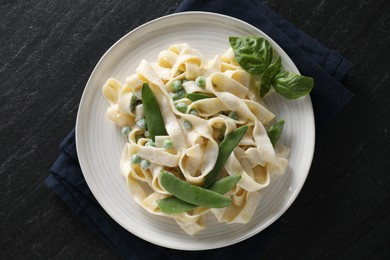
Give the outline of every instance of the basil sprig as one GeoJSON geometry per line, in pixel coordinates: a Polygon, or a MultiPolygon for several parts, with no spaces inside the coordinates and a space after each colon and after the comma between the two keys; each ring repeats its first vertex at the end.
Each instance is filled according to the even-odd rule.
{"type": "Polygon", "coordinates": [[[259,75],[265,71],[267,67],[271,64],[273,55],[273,49],[271,45],[264,38],[258,37],[229,37],[229,41],[234,53],[235,57],[237,61],[244,70],[253,75],[259,75]]]}
{"type": "Polygon", "coordinates": [[[260,95],[260,97],[264,97],[269,91],[274,83],[274,81],[276,77],[281,71],[281,58],[279,57],[275,63],[270,65],[264,72],[261,78],[260,95]]]}
{"type": "Polygon", "coordinates": [[[269,91],[273,87],[276,92],[287,99],[295,99],[309,94],[314,86],[314,82],[313,78],[300,75],[282,70],[281,61],[280,57],[272,64],[273,56],[274,56],[272,47],[264,38],[256,36],[252,36],[250,37],[229,37],[229,41],[234,53],[236,59],[239,65],[246,71],[252,75],[257,79],[261,79],[260,87],[259,91],[260,97],[264,97],[269,91]]]}

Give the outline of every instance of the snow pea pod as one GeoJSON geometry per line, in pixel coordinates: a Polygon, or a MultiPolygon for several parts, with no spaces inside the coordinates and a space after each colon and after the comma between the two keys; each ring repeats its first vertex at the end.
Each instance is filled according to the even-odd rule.
{"type": "Polygon", "coordinates": [[[209,98],[212,98],[212,96],[206,94],[200,93],[190,93],[185,96],[185,97],[189,99],[194,102],[198,100],[209,98]]]}
{"type": "Polygon", "coordinates": [[[284,119],[280,119],[280,120],[271,126],[267,131],[267,133],[273,146],[275,146],[275,145],[279,139],[282,133],[285,122],[285,120],[284,119]]]}
{"type": "Polygon", "coordinates": [[[246,132],[248,128],[248,126],[241,126],[230,133],[226,136],[220,144],[219,146],[219,150],[217,159],[214,168],[206,175],[205,180],[204,186],[207,188],[211,186],[219,177],[219,175],[225,164],[228,158],[234,149],[238,144],[246,132]]]}
{"type": "MultiPolygon", "coordinates": [[[[156,201],[163,213],[170,214],[177,214],[189,211],[194,209],[199,206],[183,201],[176,197],[173,196],[171,197],[156,201]]],[[[222,195],[226,193],[232,189],[238,182],[241,178],[240,174],[233,176],[229,176],[221,179],[215,182],[210,188],[210,190],[218,193],[222,195]]]]}
{"type": "Polygon", "coordinates": [[[229,206],[231,204],[231,200],[218,193],[198,186],[192,185],[165,171],[161,169],[160,182],[163,188],[177,198],[191,204],[202,206],[210,208],[221,208],[229,206]]]}
{"type": "Polygon", "coordinates": [[[199,206],[184,201],[176,197],[172,196],[164,199],[158,200],[157,199],[157,203],[161,211],[167,214],[177,214],[189,211],[194,209],[198,207],[199,206]]]}
{"type": "Polygon", "coordinates": [[[151,139],[154,141],[156,135],[167,135],[164,122],[161,113],[157,100],[148,83],[144,83],[142,90],[142,99],[145,117],[151,139]]]}
{"type": "Polygon", "coordinates": [[[228,176],[220,179],[214,182],[209,188],[209,189],[222,195],[227,193],[228,192],[238,183],[241,178],[241,175],[236,175],[232,176],[228,176]]]}

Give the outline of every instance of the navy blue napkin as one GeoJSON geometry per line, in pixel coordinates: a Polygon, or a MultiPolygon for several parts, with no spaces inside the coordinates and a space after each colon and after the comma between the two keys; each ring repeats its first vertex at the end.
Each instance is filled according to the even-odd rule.
{"type": "MultiPolygon", "coordinates": [[[[298,29],[293,25],[267,7],[262,1],[248,0],[235,1],[231,0],[184,0],[176,10],[178,12],[197,10],[215,12],[232,16],[245,21],[257,27],[274,39],[287,53],[295,63],[302,74],[313,77],[315,81],[315,88],[311,94],[316,120],[316,127],[317,131],[326,127],[351,98],[352,94],[342,86],[340,82],[347,74],[351,67],[350,63],[335,51],[328,49],[298,29]]],[[[75,143],[75,133],[73,129],[60,145],[61,153],[50,169],[50,173],[45,182],[47,186],[53,190],[85,224],[122,257],[129,259],[204,259],[218,259],[222,257],[226,259],[238,258],[251,259],[258,259],[272,237],[273,232],[277,227],[277,222],[256,236],[231,246],[218,249],[202,251],[184,251],[169,249],[154,245],[131,234],[116,223],[100,206],[93,196],[86,183],[79,165],[75,143]]]]}
{"type": "Polygon", "coordinates": [[[340,83],[351,68],[352,64],[335,51],[327,48],[314,39],[309,36],[298,29],[292,24],[268,8],[262,1],[256,0],[235,1],[233,0],[188,0],[183,2],[177,9],[178,12],[187,11],[209,11],[228,15],[240,19],[249,23],[260,29],[278,43],[281,47],[290,57],[298,68],[302,75],[313,77],[315,82],[315,87],[310,96],[312,100],[315,118],[316,132],[318,133],[329,124],[343,107],[348,103],[353,95],[340,83]]]}

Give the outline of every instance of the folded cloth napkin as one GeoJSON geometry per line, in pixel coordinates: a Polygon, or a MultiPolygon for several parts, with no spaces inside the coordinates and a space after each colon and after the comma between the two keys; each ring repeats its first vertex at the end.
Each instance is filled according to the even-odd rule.
{"type": "Polygon", "coordinates": [[[245,21],[253,25],[261,30],[273,39],[290,57],[303,75],[313,77],[316,85],[310,95],[312,100],[315,118],[316,129],[317,134],[332,121],[336,115],[348,102],[351,98],[352,94],[340,84],[351,68],[352,64],[338,53],[334,50],[330,50],[309,36],[298,29],[282,17],[271,10],[262,1],[256,0],[235,1],[233,0],[188,0],[182,2],[176,11],[209,11],[228,15],[245,21]]]}
{"type": "MultiPolygon", "coordinates": [[[[342,86],[340,82],[351,68],[351,64],[338,53],[325,47],[304,33],[280,16],[275,13],[260,1],[250,0],[185,0],[177,7],[177,12],[196,10],[215,12],[239,18],[257,27],[274,39],[287,53],[303,75],[314,77],[315,81],[315,88],[311,94],[316,121],[316,129],[322,129],[328,124],[350,99],[352,94],[342,86]]],[[[45,182],[47,186],[53,190],[87,226],[120,255],[127,259],[198,259],[202,258],[215,259],[223,257],[229,259],[233,258],[258,259],[269,241],[277,225],[273,225],[255,236],[237,244],[219,249],[192,252],[169,249],[154,245],[139,238],[126,231],[113,220],[108,215],[100,206],[93,196],[86,183],[80,168],[77,155],[75,141],[75,133],[74,128],[60,145],[61,153],[50,169],[50,173],[45,182]]]]}

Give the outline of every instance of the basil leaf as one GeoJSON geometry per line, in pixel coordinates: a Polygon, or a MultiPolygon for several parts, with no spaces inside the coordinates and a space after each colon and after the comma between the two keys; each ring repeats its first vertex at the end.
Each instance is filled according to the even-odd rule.
{"type": "Polygon", "coordinates": [[[264,72],[261,78],[260,92],[260,96],[261,98],[265,96],[269,91],[274,80],[276,76],[280,73],[281,69],[281,58],[279,57],[275,63],[270,65],[264,72]]]}
{"type": "Polygon", "coordinates": [[[285,122],[285,120],[284,119],[280,119],[280,120],[271,126],[267,131],[268,137],[269,137],[271,142],[274,147],[275,145],[279,139],[282,133],[285,122]]]}
{"type": "Polygon", "coordinates": [[[229,37],[229,41],[234,53],[236,59],[239,64],[244,70],[253,75],[259,75],[265,71],[267,67],[271,64],[273,56],[273,49],[269,43],[265,39],[261,37],[229,37]]]}
{"type": "Polygon", "coordinates": [[[276,76],[274,81],[272,85],[277,93],[288,99],[296,99],[300,97],[304,96],[310,93],[314,86],[314,82],[313,78],[307,77],[290,72],[282,71],[276,76]]]}

